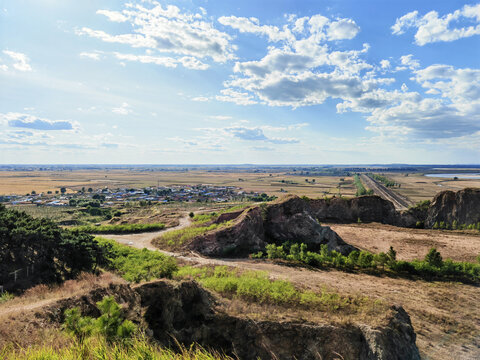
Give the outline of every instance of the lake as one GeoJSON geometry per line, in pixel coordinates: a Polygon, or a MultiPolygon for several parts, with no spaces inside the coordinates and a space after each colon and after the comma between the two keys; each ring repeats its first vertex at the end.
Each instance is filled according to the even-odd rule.
{"type": "Polygon", "coordinates": [[[426,174],[424,175],[428,177],[443,178],[452,178],[456,177],[460,179],[480,179],[480,174],[478,173],[440,173],[438,174],[426,174]]]}

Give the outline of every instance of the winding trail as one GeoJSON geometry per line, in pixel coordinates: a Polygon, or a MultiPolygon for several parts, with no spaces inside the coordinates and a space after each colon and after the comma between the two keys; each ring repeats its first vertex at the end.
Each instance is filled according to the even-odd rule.
{"type": "Polygon", "coordinates": [[[188,214],[187,214],[180,218],[179,219],[179,225],[158,231],[152,232],[148,232],[129,234],[94,234],[94,236],[102,237],[114,240],[122,244],[131,246],[137,248],[141,249],[146,248],[150,250],[160,250],[152,244],[153,239],[154,239],[161,235],[172,231],[181,229],[189,226],[191,222],[188,214]]]}

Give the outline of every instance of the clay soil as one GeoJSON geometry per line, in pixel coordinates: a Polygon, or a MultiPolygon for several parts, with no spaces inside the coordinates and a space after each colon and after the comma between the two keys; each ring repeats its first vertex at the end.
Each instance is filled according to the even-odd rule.
{"type": "Polygon", "coordinates": [[[402,228],[375,223],[370,224],[321,224],[330,226],[336,232],[348,243],[353,245],[362,250],[367,250],[374,253],[387,252],[391,245],[397,252],[397,259],[404,260],[423,259],[431,247],[435,247],[442,254],[443,258],[450,258],[456,261],[464,261],[475,262],[478,255],[480,255],[480,232],[476,231],[462,231],[415,229],[402,228]]]}

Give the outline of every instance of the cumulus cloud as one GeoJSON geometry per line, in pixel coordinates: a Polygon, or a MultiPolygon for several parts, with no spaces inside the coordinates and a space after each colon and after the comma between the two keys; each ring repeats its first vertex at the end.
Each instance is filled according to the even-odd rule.
{"type": "Polygon", "coordinates": [[[234,67],[235,76],[224,83],[225,88],[216,99],[220,101],[228,101],[243,105],[259,103],[275,106],[290,106],[295,107],[320,104],[330,97],[335,97],[344,92],[351,94],[362,92],[362,88],[371,86],[362,84],[362,72],[374,68],[360,57],[370,49],[366,43],[361,50],[352,50],[344,51],[330,49],[329,41],[354,38],[360,29],[352,19],[331,19],[318,14],[310,17],[297,18],[293,15],[289,17],[286,24],[281,27],[260,24],[257,18],[219,17],[219,22],[245,33],[251,33],[267,37],[268,41],[279,44],[268,47],[267,54],[259,60],[237,62],[234,67]]]}
{"type": "MultiPolygon", "coordinates": [[[[29,59],[28,58],[25,54],[17,52],[6,50],[4,50],[3,53],[10,57],[13,61],[12,67],[13,66],[16,70],[24,72],[31,71],[32,71],[32,67],[29,63],[29,59]]],[[[4,64],[3,69],[3,70],[7,70],[8,66],[7,68],[4,64]]]]}
{"type": "Polygon", "coordinates": [[[416,44],[422,46],[430,43],[444,41],[444,42],[453,41],[463,38],[470,37],[476,35],[480,35],[480,3],[475,5],[466,5],[462,8],[455,11],[439,17],[438,12],[434,11],[429,12],[423,16],[419,16],[418,11],[413,11],[397,19],[395,23],[391,28],[393,34],[398,35],[404,34],[407,29],[412,28],[416,28],[415,41],[416,44]]]}
{"type": "Polygon", "coordinates": [[[116,108],[113,108],[112,111],[113,113],[121,115],[127,115],[132,112],[132,111],[129,104],[125,102],[123,102],[121,106],[116,108]]]}
{"type": "Polygon", "coordinates": [[[116,53],[117,57],[125,60],[156,64],[169,67],[174,67],[180,64],[189,69],[204,70],[210,66],[204,62],[210,60],[219,63],[234,59],[235,46],[231,44],[231,37],[227,33],[220,31],[213,26],[212,22],[206,19],[205,10],[198,13],[189,13],[183,12],[177,7],[173,5],[163,6],[155,2],[145,7],[139,4],[127,3],[123,11],[98,10],[97,14],[105,15],[110,21],[126,23],[130,23],[133,30],[129,33],[115,35],[85,27],[76,30],[77,35],[84,35],[99,39],[105,42],[124,44],[129,45],[133,48],[145,48],[152,50],[150,54],[144,55],[122,54],[116,53]],[[168,56],[159,56],[160,53],[168,56]]]}
{"type": "Polygon", "coordinates": [[[240,125],[235,124],[220,128],[203,128],[199,129],[207,134],[207,138],[211,139],[229,137],[235,138],[246,141],[257,141],[274,144],[291,144],[300,142],[298,139],[290,137],[286,138],[267,136],[264,131],[271,128],[267,126],[265,127],[251,127],[240,125]]]}
{"type": "MultiPolygon", "coordinates": [[[[461,138],[480,130],[480,69],[459,69],[449,65],[435,64],[422,69],[415,70],[413,80],[425,89],[427,95],[437,95],[433,97],[423,96],[416,92],[408,92],[408,87],[402,85],[402,93],[382,92],[378,98],[386,100],[385,105],[373,110],[367,120],[371,123],[367,129],[384,134],[409,134],[410,136],[424,139],[461,138]]],[[[353,107],[360,105],[356,103],[353,107]]]]}
{"type": "Polygon", "coordinates": [[[46,119],[39,118],[35,116],[27,114],[17,113],[10,112],[6,114],[0,114],[0,119],[10,127],[25,128],[35,130],[44,130],[48,131],[53,130],[74,130],[75,124],[69,121],[65,120],[59,120],[55,121],[46,119]]]}

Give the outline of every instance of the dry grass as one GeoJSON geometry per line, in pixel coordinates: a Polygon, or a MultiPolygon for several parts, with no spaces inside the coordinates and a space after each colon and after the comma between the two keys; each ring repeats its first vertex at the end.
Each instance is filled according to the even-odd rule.
{"type": "Polygon", "coordinates": [[[415,203],[425,200],[430,200],[439,192],[446,190],[458,191],[467,187],[480,187],[480,180],[471,179],[473,180],[461,179],[456,180],[450,179],[426,177],[421,174],[409,174],[409,176],[405,176],[404,174],[392,173],[386,173],[385,175],[390,179],[401,184],[400,188],[395,187],[393,190],[407,197],[415,203]]]}
{"type": "Polygon", "coordinates": [[[351,178],[344,177],[344,181],[340,183],[340,177],[313,176],[294,176],[283,173],[274,173],[270,174],[241,171],[235,172],[183,171],[157,171],[101,170],[75,170],[71,171],[0,171],[0,194],[26,194],[34,190],[38,193],[58,190],[62,187],[66,187],[69,192],[79,190],[83,187],[102,188],[106,186],[111,188],[124,187],[136,187],[157,186],[208,184],[220,186],[236,186],[248,191],[266,192],[270,195],[281,195],[280,189],[282,188],[290,193],[312,197],[321,197],[325,195],[340,194],[344,196],[354,196],[355,190],[351,178]],[[309,183],[305,182],[306,178],[310,179],[309,183]],[[310,181],[315,178],[315,184],[310,181]]]}
{"type": "Polygon", "coordinates": [[[397,252],[397,258],[400,260],[407,260],[422,259],[433,246],[442,254],[443,258],[450,258],[455,261],[461,261],[476,262],[476,258],[480,253],[480,233],[474,230],[464,231],[417,229],[412,229],[402,228],[376,223],[370,224],[326,224],[339,234],[343,240],[350,244],[355,246],[362,250],[366,250],[374,253],[387,252],[391,245],[397,252]]]}
{"type": "Polygon", "coordinates": [[[68,280],[60,285],[50,287],[46,285],[42,284],[29,289],[23,294],[0,305],[0,319],[40,307],[44,306],[49,303],[60,299],[74,296],[96,288],[106,286],[112,283],[125,283],[125,281],[113,273],[105,272],[98,276],[88,273],[82,273],[76,280],[68,280]]]}

